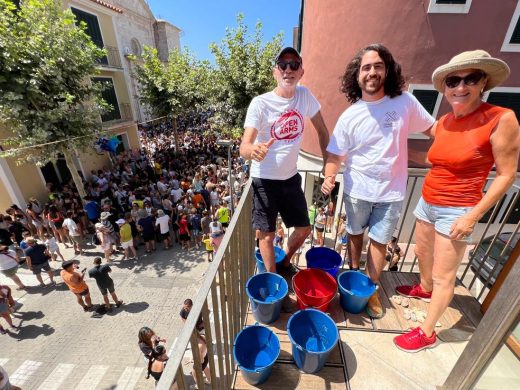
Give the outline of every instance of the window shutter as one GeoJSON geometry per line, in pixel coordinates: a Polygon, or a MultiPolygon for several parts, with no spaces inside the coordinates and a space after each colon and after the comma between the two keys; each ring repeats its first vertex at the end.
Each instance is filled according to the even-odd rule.
{"type": "Polygon", "coordinates": [[[487,101],[488,103],[503,107],[509,108],[515,112],[517,119],[520,119],[520,93],[502,92],[490,92],[487,101]]]}
{"type": "Polygon", "coordinates": [[[96,83],[101,83],[103,88],[101,93],[102,97],[106,102],[112,106],[112,110],[105,112],[102,116],[102,121],[105,122],[113,120],[121,119],[121,115],[115,90],[112,79],[108,78],[96,77],[91,80],[96,83]]]}
{"type": "Polygon", "coordinates": [[[75,16],[78,24],[83,21],[86,25],[86,33],[90,36],[92,40],[98,47],[103,48],[104,46],[101,32],[97,17],[98,16],[71,7],[71,10],[75,16]]]}
{"type": "Polygon", "coordinates": [[[520,16],[518,20],[517,20],[515,28],[513,32],[510,40],[510,44],[520,44],[520,16]]]}
{"type": "Polygon", "coordinates": [[[437,90],[428,90],[414,89],[412,93],[428,112],[432,115],[434,111],[437,100],[438,94],[437,90]]]}

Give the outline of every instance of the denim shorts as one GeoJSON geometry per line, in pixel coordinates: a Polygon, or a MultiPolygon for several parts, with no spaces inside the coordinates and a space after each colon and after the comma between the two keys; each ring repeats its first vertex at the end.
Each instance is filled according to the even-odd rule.
{"type": "Polygon", "coordinates": [[[346,229],[349,234],[354,235],[362,234],[368,226],[368,237],[381,244],[387,244],[391,239],[394,234],[395,229],[399,220],[402,208],[402,201],[392,202],[372,202],[354,198],[344,193],[344,199],[347,217],[346,224],[346,229]]]}
{"type": "MultiPolygon", "coordinates": [[[[460,207],[438,206],[427,203],[422,197],[419,200],[414,212],[415,217],[420,220],[432,224],[437,232],[446,236],[449,237],[451,228],[456,219],[468,213],[474,207],[460,207]]],[[[471,235],[466,237],[464,241],[471,243],[471,235]]]]}

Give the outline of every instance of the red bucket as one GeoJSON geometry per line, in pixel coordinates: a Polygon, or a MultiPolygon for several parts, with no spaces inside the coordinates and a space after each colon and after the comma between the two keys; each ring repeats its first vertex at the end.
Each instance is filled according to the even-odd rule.
{"type": "Polygon", "coordinates": [[[303,269],[296,274],[293,278],[293,286],[297,299],[298,304],[300,309],[308,307],[317,308],[322,311],[326,311],[330,302],[334,297],[337,291],[337,281],[328,273],[319,269],[303,269]]]}

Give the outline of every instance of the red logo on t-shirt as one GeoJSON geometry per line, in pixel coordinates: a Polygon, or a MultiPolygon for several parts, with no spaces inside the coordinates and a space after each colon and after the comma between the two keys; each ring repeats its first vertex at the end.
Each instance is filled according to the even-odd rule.
{"type": "Polygon", "coordinates": [[[284,112],[273,124],[271,128],[271,137],[277,140],[293,140],[299,137],[303,132],[304,127],[304,123],[302,115],[296,110],[289,110],[291,111],[284,112]]]}

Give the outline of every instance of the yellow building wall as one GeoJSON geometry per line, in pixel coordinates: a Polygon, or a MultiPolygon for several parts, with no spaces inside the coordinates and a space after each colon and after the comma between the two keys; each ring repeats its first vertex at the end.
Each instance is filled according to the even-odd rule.
{"type": "Polygon", "coordinates": [[[11,198],[3,182],[1,180],[0,182],[0,213],[4,213],[6,209],[10,206],[11,206],[12,202],[11,198]]]}
{"type": "Polygon", "coordinates": [[[11,158],[6,158],[6,161],[17,184],[25,200],[28,200],[29,197],[34,196],[41,201],[45,201],[48,196],[44,181],[38,167],[35,165],[27,164],[17,165],[15,160],[11,158]]]}

